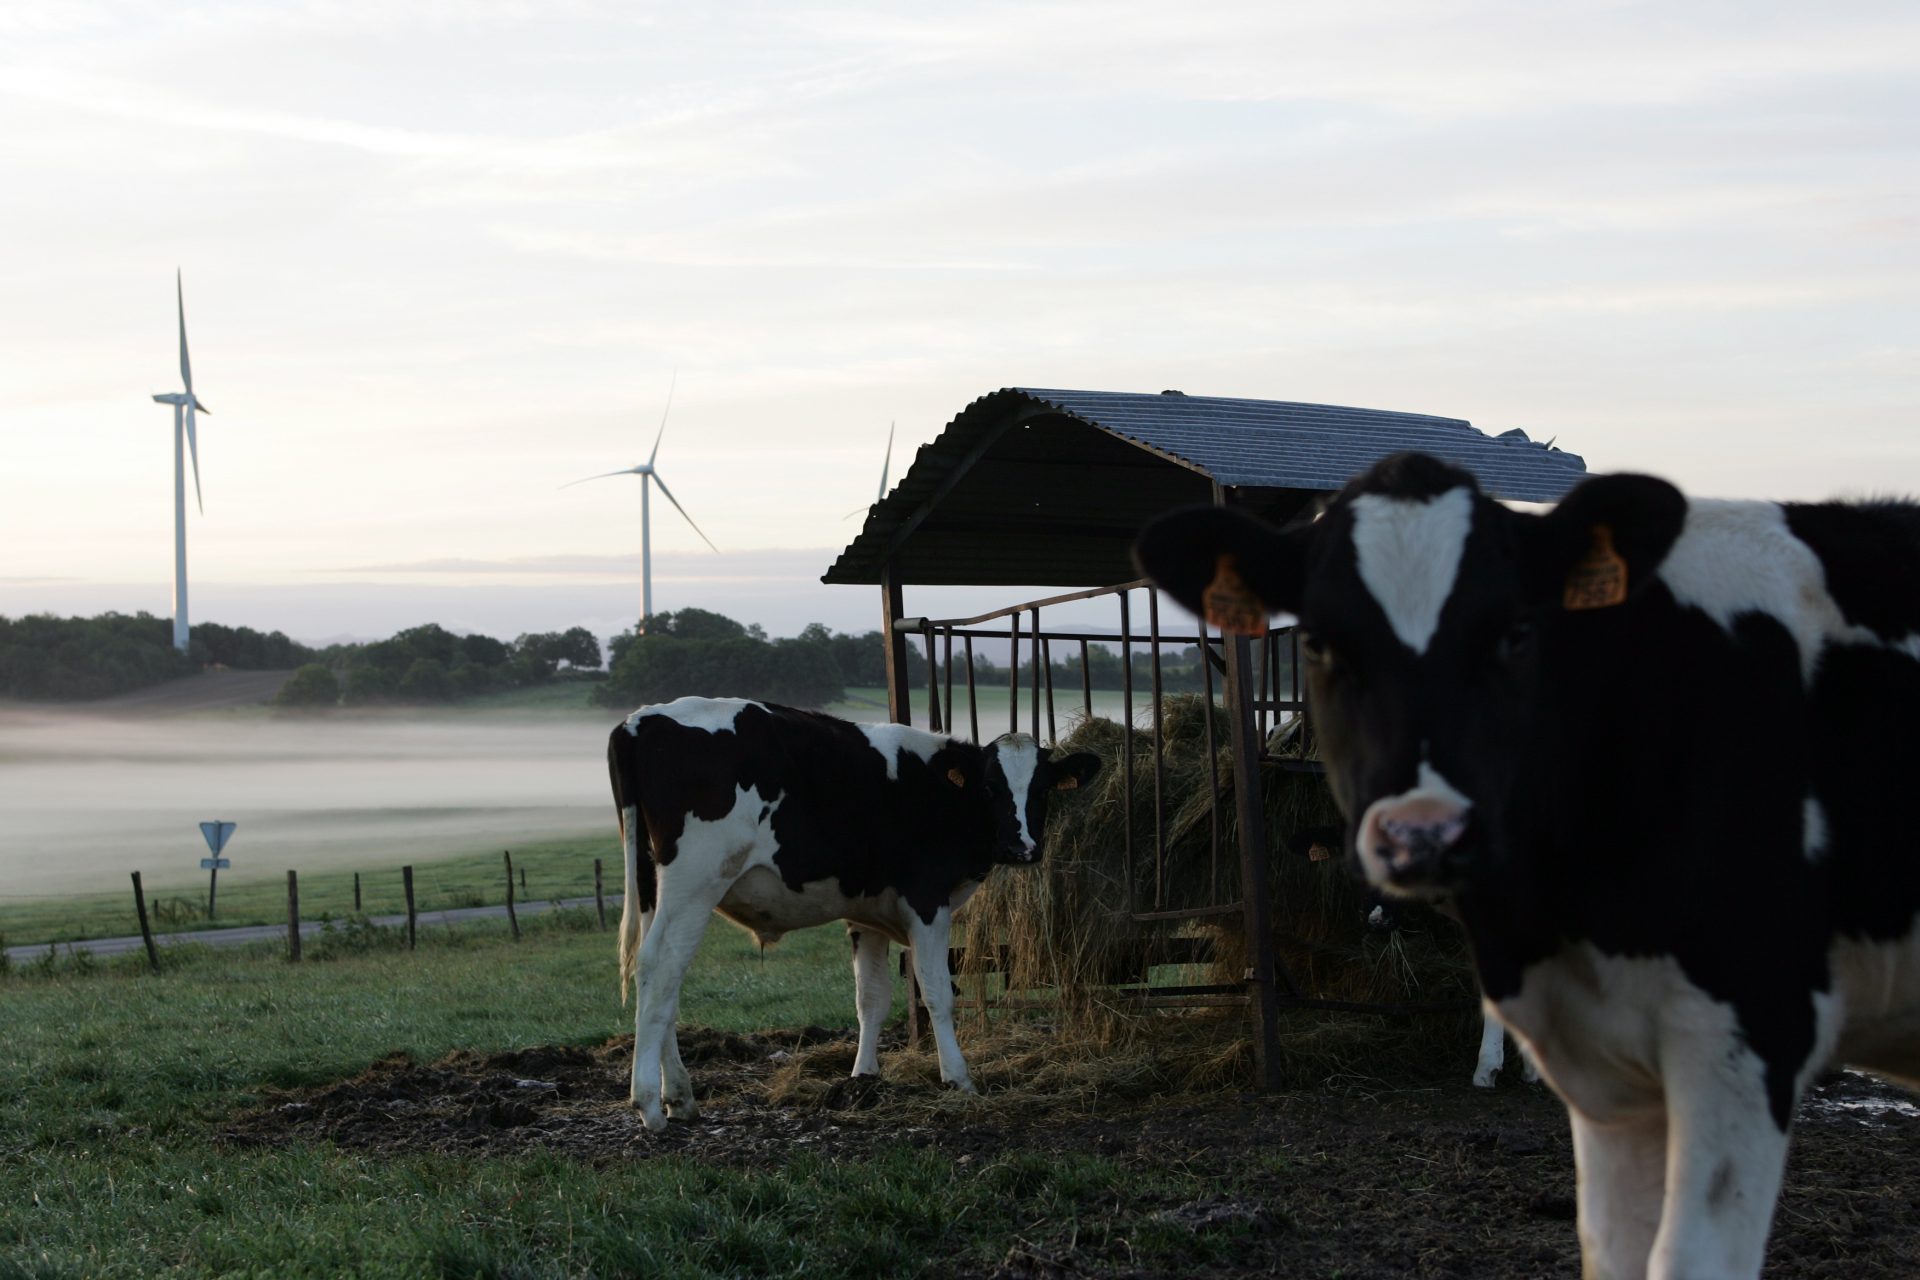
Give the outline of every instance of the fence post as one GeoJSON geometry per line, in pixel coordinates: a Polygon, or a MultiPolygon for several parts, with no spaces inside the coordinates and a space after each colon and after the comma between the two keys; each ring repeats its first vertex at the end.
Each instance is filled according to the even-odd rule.
{"type": "Polygon", "coordinates": [[[406,914],[408,947],[410,951],[416,948],[416,916],[413,866],[407,865],[402,868],[406,914]]]}
{"type": "Polygon", "coordinates": [[[361,883],[360,874],[356,871],[353,876],[354,898],[354,913],[359,914],[363,913],[361,883]]]}
{"type": "Polygon", "coordinates": [[[599,926],[603,931],[606,927],[606,913],[603,889],[603,878],[602,859],[597,857],[594,861],[594,888],[596,905],[599,922],[599,926]]]}
{"type": "Polygon", "coordinates": [[[288,941],[290,962],[298,962],[301,958],[301,945],[297,881],[297,872],[290,868],[287,873],[288,889],[288,924],[289,936],[288,941]]]}
{"type": "Polygon", "coordinates": [[[150,926],[143,893],[141,875],[140,871],[132,871],[131,877],[139,924],[152,970],[157,973],[161,970],[155,942],[150,926]]]}
{"type": "Polygon", "coordinates": [[[507,886],[506,904],[512,936],[517,941],[520,935],[515,908],[514,887],[514,875],[510,851],[503,851],[506,872],[507,886]]]}
{"type": "Polygon", "coordinates": [[[527,889],[526,869],[523,864],[519,871],[520,885],[523,896],[527,889]]]}

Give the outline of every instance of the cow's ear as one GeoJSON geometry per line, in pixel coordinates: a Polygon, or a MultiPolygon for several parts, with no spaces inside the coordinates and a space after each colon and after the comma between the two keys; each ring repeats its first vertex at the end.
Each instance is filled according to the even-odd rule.
{"type": "Polygon", "coordinates": [[[1268,614],[1298,611],[1310,525],[1282,531],[1233,508],[1192,507],[1162,516],[1148,525],[1135,542],[1134,558],[1141,571],[1184,606],[1227,634],[1263,635],[1268,614]]]}
{"type": "Polygon", "coordinates": [[[1049,760],[1055,790],[1074,790],[1089,781],[1097,774],[1101,766],[1101,758],[1093,753],[1079,752],[1063,756],[1054,757],[1049,760]]]}
{"type": "Polygon", "coordinates": [[[1527,595],[1540,604],[1576,611],[1608,608],[1625,602],[1650,582],[1681,531],[1687,508],[1686,499],[1674,485],[1654,477],[1625,474],[1599,477],[1581,484],[1545,517],[1523,517],[1527,595]]]}

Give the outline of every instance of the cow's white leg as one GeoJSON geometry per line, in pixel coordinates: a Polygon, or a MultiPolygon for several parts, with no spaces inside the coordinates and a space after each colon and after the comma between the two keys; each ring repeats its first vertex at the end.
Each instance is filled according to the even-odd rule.
{"type": "Polygon", "coordinates": [[[1473,1084],[1482,1088],[1493,1088],[1504,1063],[1505,1029],[1489,1008],[1483,1008],[1482,1032],[1473,1084]]]}
{"type": "Polygon", "coordinates": [[[1737,1279],[1759,1276],[1771,1221],[1784,1174],[1789,1135],[1772,1119],[1760,1059],[1731,1038],[1699,1036],[1665,1048],[1663,1070],[1669,1118],[1665,1206],[1648,1273],[1652,1280],[1737,1279]]]}
{"type": "MultiPolygon", "coordinates": [[[[712,913],[732,883],[695,864],[682,849],[682,859],[658,872],[659,901],[640,948],[631,1101],[650,1130],[664,1129],[667,1121],[661,1093],[665,1047],[673,1038],[680,986],[712,913]]],[[[678,1066],[677,1046],[671,1056],[686,1094],[673,1099],[677,1114],[692,1114],[692,1094],[683,1066],[678,1066]]]]}
{"type": "Polygon", "coordinates": [[[1577,1176],[1578,1235],[1581,1243],[1584,1280],[1643,1280],[1661,1218],[1668,1130],[1660,1113],[1602,1124],[1570,1109],[1577,1176]]]}
{"type": "Polygon", "coordinates": [[[892,983],[888,967],[888,940],[875,930],[850,925],[859,1027],[859,1040],[852,1076],[880,1075],[877,1048],[882,1027],[891,1009],[892,983]]]}
{"type": "MultiPolygon", "coordinates": [[[[694,1098],[689,1074],[683,1064],[677,1042],[677,1018],[670,1022],[663,1047],[662,1060],[662,1090],[665,1108],[670,1116],[686,1120],[697,1119],[698,1111],[694,1098]]],[[[644,946],[644,940],[655,913],[643,910],[639,915],[635,947],[644,946]]]]}
{"type": "Polygon", "coordinates": [[[936,1043],[943,1080],[964,1092],[974,1092],[964,1059],[958,1045],[952,1018],[953,992],[948,959],[951,913],[944,905],[936,912],[932,923],[923,922],[916,914],[909,912],[909,937],[914,968],[936,1043]]]}

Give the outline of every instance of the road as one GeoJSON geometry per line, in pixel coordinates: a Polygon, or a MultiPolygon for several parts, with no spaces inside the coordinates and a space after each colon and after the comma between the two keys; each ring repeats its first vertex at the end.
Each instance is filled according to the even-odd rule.
{"type": "MultiPolygon", "coordinates": [[[[9,963],[17,965],[36,961],[49,954],[70,954],[83,950],[100,959],[140,949],[144,943],[139,935],[69,942],[12,946],[4,950],[9,963]]],[[[156,944],[163,947],[190,944],[224,946],[287,939],[286,925],[261,925],[169,933],[155,935],[156,944]]],[[[417,926],[450,925],[480,919],[505,917],[507,908],[503,905],[417,913],[417,926]]],[[[556,901],[532,901],[516,904],[516,912],[522,916],[539,914],[557,907],[593,907],[592,896],[556,901]]],[[[371,924],[383,927],[405,926],[405,914],[370,916],[371,924]]],[[[301,922],[302,938],[317,935],[325,926],[315,919],[301,922]]],[[[617,915],[623,896],[617,893],[605,897],[610,919],[617,915]]]]}

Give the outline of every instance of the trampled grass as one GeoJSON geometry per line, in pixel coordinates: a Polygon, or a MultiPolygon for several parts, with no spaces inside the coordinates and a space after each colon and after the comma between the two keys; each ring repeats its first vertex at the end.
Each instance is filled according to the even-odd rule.
{"type": "MultiPolygon", "coordinates": [[[[546,1043],[597,1043],[631,1024],[615,993],[612,937],[576,918],[534,928],[518,946],[497,929],[470,930],[415,952],[379,951],[293,966],[256,951],[203,951],[156,977],[118,962],[81,973],[0,978],[0,1063],[13,1087],[0,1096],[0,1276],[199,1274],[342,1275],[870,1275],[906,1269],[953,1232],[992,1230],[993,1183],[959,1179],[944,1157],[905,1149],[868,1167],[800,1161],[782,1168],[738,1174],[671,1157],[598,1169],[550,1155],[488,1160],[425,1156],[395,1160],[312,1146],[235,1152],[211,1141],[222,1119],[272,1087],[290,1088],[343,1078],[396,1050],[427,1061],[459,1046],[489,1052],[546,1043]]],[[[681,1001],[684,1019],[733,1030],[848,1021],[853,999],[843,940],[836,929],[799,934],[762,956],[744,936],[724,926],[710,931],[681,1001]]],[[[1038,1195],[1073,1197],[1112,1175],[1096,1161],[1069,1161],[1035,1174],[1038,1195]]]]}

